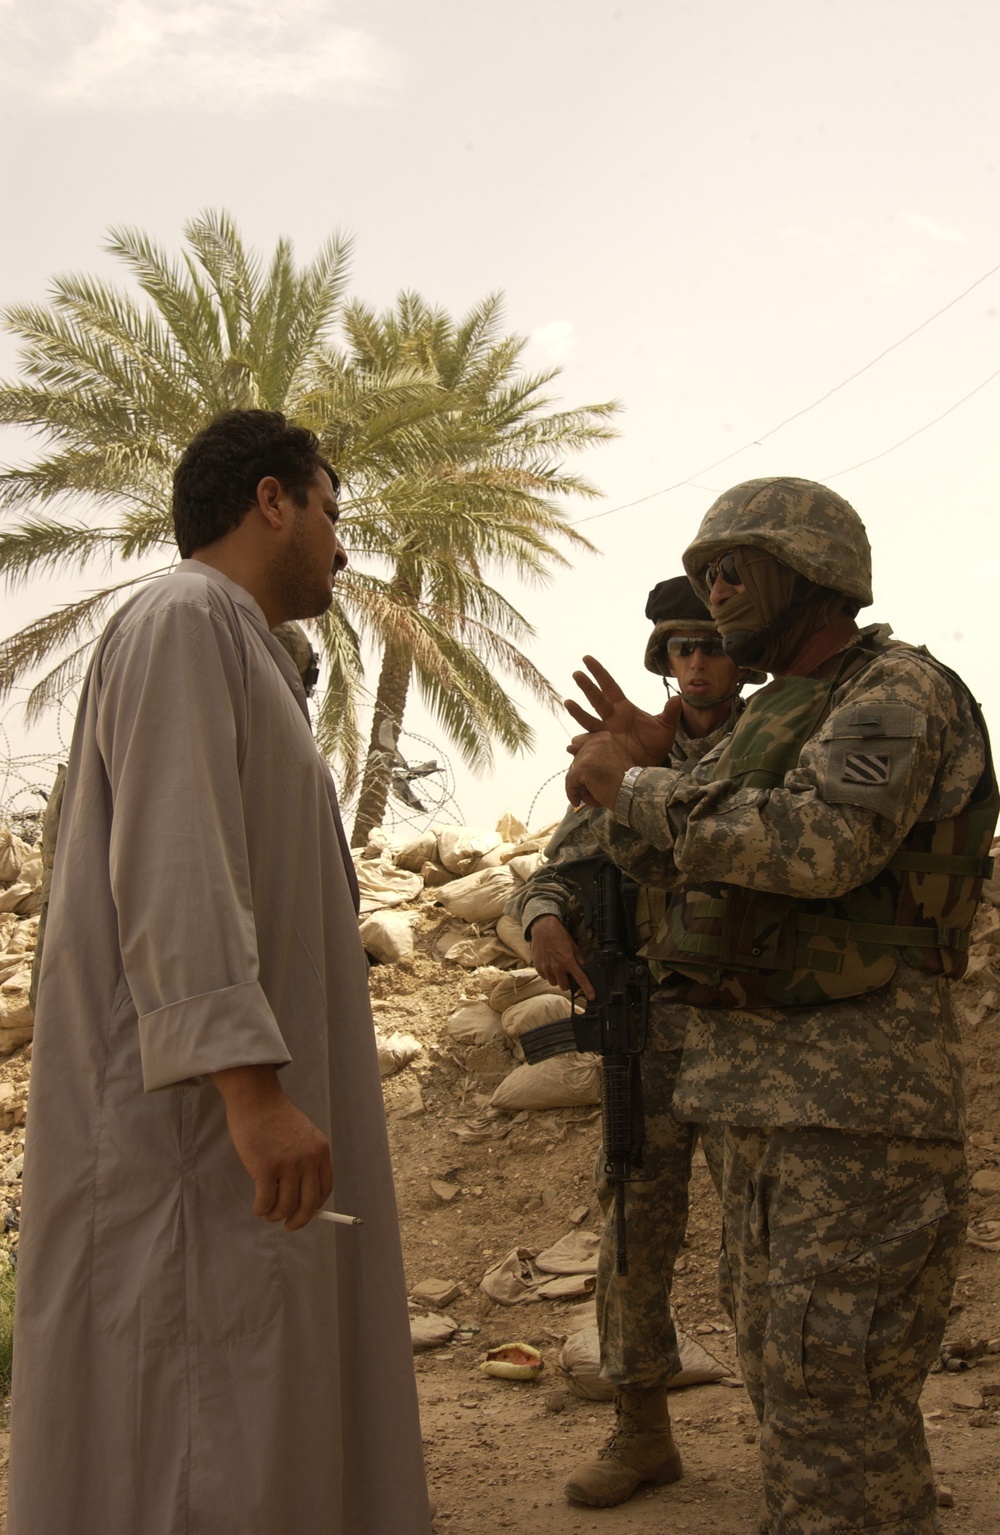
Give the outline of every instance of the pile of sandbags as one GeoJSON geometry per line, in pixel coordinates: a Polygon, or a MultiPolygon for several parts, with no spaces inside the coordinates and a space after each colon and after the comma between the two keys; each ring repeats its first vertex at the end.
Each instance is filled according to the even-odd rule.
{"type": "Polygon", "coordinates": [[[510,971],[495,982],[485,999],[465,1001],[446,1021],[445,1034],[455,1046],[471,1048],[502,1044],[517,1062],[492,1093],[489,1106],[511,1113],[600,1103],[600,1068],[598,1056],[571,1051],[534,1064],[526,1064],[519,1039],[524,1032],[570,1015],[570,999],[531,969],[510,971]]]}
{"type": "Polygon", "coordinates": [[[37,940],[41,899],[42,864],[40,851],[26,844],[6,826],[0,826],[0,1055],[6,1055],[32,1038],[33,1016],[29,995],[32,967],[37,940]]]}
{"type": "Polygon", "coordinates": [[[529,835],[522,824],[506,813],[494,829],[456,825],[432,827],[408,840],[375,827],[364,849],[353,854],[361,896],[361,932],[366,951],[377,963],[395,963],[413,953],[412,925],[417,916],[398,909],[418,904],[422,911],[439,904],[449,920],[435,939],[435,951],[442,960],[472,970],[494,965],[507,967],[530,961],[530,950],[517,923],[504,915],[505,904],[519,884],[523,884],[538,866],[552,826],[529,835]]]}
{"type": "Polygon", "coordinates": [[[392,964],[413,953],[414,927],[421,914],[440,908],[444,920],[430,936],[431,953],[446,964],[469,969],[482,994],[466,1000],[446,1020],[443,1032],[454,1050],[464,1051],[468,1072],[494,1089],[489,1106],[508,1112],[594,1105],[600,1102],[599,1057],[570,1051],[534,1064],[526,1064],[520,1038],[527,1031],[571,1015],[569,998],[525,965],[532,953],[518,923],[503,914],[508,899],[536,871],[553,827],[531,834],[510,815],[504,815],[494,829],[454,825],[433,827],[406,841],[375,828],[364,850],[354,855],[362,896],[361,934],[367,952],[376,962],[392,964]]]}

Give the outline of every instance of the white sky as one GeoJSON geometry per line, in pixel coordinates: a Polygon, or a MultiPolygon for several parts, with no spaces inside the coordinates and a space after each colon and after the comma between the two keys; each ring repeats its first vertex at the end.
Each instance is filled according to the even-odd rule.
{"type": "MultiPolygon", "coordinates": [[[[176,248],[183,221],[206,206],[228,208],[248,238],[268,248],[285,232],[305,260],[333,228],[356,234],[352,293],[381,307],[407,286],[457,313],[495,287],[506,292],[509,328],[533,336],[532,362],[560,361],[565,404],[621,399],[620,440],[576,461],[607,495],[579,517],[685,482],[680,488],[586,525],[603,557],[583,557],[544,592],[511,592],[539,630],[531,655],[561,690],[583,650],[599,654],[638,698],[659,707],[662,687],[641,669],[647,589],[672,573],[713,493],[755,474],[788,473],[832,481],[866,519],[875,552],[876,617],[962,671],[994,721],[1000,718],[996,615],[999,378],[900,450],[842,474],[923,427],[1000,369],[1000,272],[818,408],[712,471],[698,472],[816,400],[1000,263],[1000,148],[996,83],[1000,11],[990,0],[616,0],[367,0],[283,0],[279,14],[261,0],[0,0],[0,183],[5,219],[0,244],[0,301],[43,300],[51,275],[71,269],[120,275],[100,249],[109,224],[137,224],[176,248]]],[[[468,818],[492,819],[504,807],[524,816],[539,784],[562,765],[566,727],[533,715],[539,743],[530,759],[499,759],[493,779],[476,781],[456,764],[459,803],[468,818]]],[[[3,601],[5,634],[44,609],[52,593],[38,585],[3,601]]],[[[558,783],[540,798],[534,821],[561,813],[558,783]]],[[[407,725],[444,745],[442,732],[415,710],[407,725]]],[[[15,750],[48,749],[45,728],[27,740],[14,730],[15,750]]],[[[14,347],[0,339],[0,373],[13,373],[14,347]]],[[[10,434],[0,454],[22,449],[10,434]]]]}

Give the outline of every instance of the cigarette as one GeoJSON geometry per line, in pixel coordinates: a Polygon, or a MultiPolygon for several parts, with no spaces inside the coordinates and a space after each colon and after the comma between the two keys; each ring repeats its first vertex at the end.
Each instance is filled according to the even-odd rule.
{"type": "Polygon", "coordinates": [[[336,1223],[345,1225],[356,1226],[363,1223],[362,1218],[350,1215],[324,1210],[320,1210],[317,1214],[317,1218],[336,1223]]]}

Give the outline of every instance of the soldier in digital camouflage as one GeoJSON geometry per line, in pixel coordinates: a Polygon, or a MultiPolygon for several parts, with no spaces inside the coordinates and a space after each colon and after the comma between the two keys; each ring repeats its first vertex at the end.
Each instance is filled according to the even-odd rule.
{"type": "Polygon", "coordinates": [[[590,805],[592,834],[622,868],[669,893],[665,918],[645,951],[674,973],[675,999],[692,1005],[673,1107],[682,1116],[724,1125],[724,1245],[741,1367],[759,1419],[767,1535],[933,1534],[936,1498],[918,1398],[943,1334],[965,1228],[967,1197],[962,1060],[948,984],[962,975],[999,803],[983,716],[961,680],[922,648],[895,642],[886,627],[857,628],[854,615],[871,599],[869,542],[848,502],[815,482],[778,477],[739,484],[713,504],[683,559],[695,590],[708,599],[731,657],[769,670],[775,679],[754,695],[732,734],[691,767],[663,766],[675,726],[675,703],[654,717],[635,708],[596,661],[576,676],[596,712],[570,707],[586,732],[575,739],[567,787],[571,802],[590,805]]]}
{"type": "MultiPolygon", "coordinates": [[[[644,1111],[643,1180],[630,1183],[627,1192],[629,1275],[616,1274],[612,1198],[603,1153],[598,1157],[596,1178],[599,1198],[608,1218],[599,1260],[596,1297],[603,1373],[616,1386],[616,1425],[600,1455],[573,1470],[564,1488],[570,1501],[597,1507],[625,1502],[644,1482],[666,1483],[681,1476],[681,1462],[669,1425],[665,1383],[682,1369],[669,1305],[673,1273],[687,1225],[689,1174],[698,1127],[677,1117],[671,1107],[689,1008],[678,1004],[663,980],[668,971],[654,962],[646,1046],[640,1063],[644,1111]]],[[[723,740],[741,711],[740,689],[746,680],[764,681],[763,674],[738,668],[723,652],[717,629],[685,575],[661,583],[650,593],[645,615],[655,624],[646,646],[645,666],[679,691],[682,711],[668,761],[678,769],[691,764],[723,740]]],[[[603,855],[589,825],[593,811],[570,809],[547,847],[544,864],[508,903],[507,910],[531,940],[533,964],[544,978],[566,990],[572,984],[593,995],[578,942],[581,917],[573,879],[573,864],[603,855]]],[[[650,940],[666,914],[665,892],[641,886],[635,912],[639,939],[650,940]]]]}

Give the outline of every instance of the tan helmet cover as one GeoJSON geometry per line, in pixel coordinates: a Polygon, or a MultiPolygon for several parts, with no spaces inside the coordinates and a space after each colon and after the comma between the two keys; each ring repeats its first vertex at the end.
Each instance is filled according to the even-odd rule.
{"type": "Polygon", "coordinates": [[[294,621],[286,621],[276,626],[271,632],[274,639],[278,640],[290,657],[304,680],[315,657],[315,653],[305,630],[300,624],[294,621]]]}
{"type": "Polygon", "coordinates": [[[872,604],[870,545],[861,519],[846,500],[818,482],[789,477],[771,477],[742,482],[719,497],[705,515],[696,536],[683,555],[683,564],[696,591],[707,603],[708,589],[704,580],[705,567],[716,558],[740,546],[763,549],[790,568],[816,584],[843,593],[865,606],[872,604]]]}

